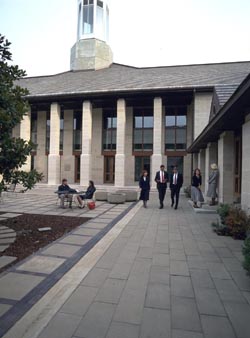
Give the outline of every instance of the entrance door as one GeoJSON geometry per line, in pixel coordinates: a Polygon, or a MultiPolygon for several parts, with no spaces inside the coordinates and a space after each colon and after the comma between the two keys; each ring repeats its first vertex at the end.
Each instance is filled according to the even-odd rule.
{"type": "Polygon", "coordinates": [[[105,156],[104,159],[104,183],[109,183],[113,184],[114,183],[115,167],[115,157],[113,156],[105,156]]]}
{"type": "Polygon", "coordinates": [[[140,177],[141,177],[142,173],[143,170],[147,170],[148,174],[149,177],[150,175],[150,158],[149,156],[145,157],[137,156],[135,158],[135,181],[139,181],[140,177]]]}

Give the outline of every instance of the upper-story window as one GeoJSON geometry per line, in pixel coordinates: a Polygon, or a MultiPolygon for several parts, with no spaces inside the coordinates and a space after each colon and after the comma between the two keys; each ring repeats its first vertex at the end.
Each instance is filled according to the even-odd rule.
{"type": "Polygon", "coordinates": [[[133,151],[141,152],[144,151],[152,151],[153,149],[153,122],[154,124],[153,116],[153,112],[149,109],[141,108],[143,109],[136,108],[134,111],[134,120],[133,147],[133,151]]]}
{"type": "Polygon", "coordinates": [[[93,33],[94,14],[94,7],[93,0],[84,0],[83,5],[83,34],[89,34],[93,33]]]}
{"type": "Polygon", "coordinates": [[[186,145],[187,123],[187,111],[186,106],[177,106],[173,107],[166,107],[165,126],[165,151],[186,151],[186,145]]]}
{"type": "Polygon", "coordinates": [[[103,39],[104,37],[104,20],[103,15],[104,17],[103,1],[97,0],[97,4],[96,19],[96,33],[98,38],[103,39]]]}
{"type": "Polygon", "coordinates": [[[117,120],[116,111],[114,110],[104,110],[103,113],[103,150],[106,151],[115,151],[116,149],[116,142],[117,124],[117,120]]]}

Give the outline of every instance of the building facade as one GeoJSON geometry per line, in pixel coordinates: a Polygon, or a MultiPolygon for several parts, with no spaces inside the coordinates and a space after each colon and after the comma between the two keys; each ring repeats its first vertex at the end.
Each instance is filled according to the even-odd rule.
{"type": "MultiPolygon", "coordinates": [[[[108,22],[109,10],[107,1],[93,0],[78,0],[78,32],[77,41],[71,51],[71,70],[64,73],[48,76],[24,78],[19,83],[29,90],[28,100],[31,107],[21,124],[13,132],[14,136],[21,136],[25,139],[32,139],[37,146],[27,164],[27,168],[35,168],[44,174],[44,182],[53,185],[58,184],[63,177],[67,177],[70,183],[79,183],[85,187],[91,178],[98,185],[113,185],[117,187],[137,186],[142,169],[147,169],[153,183],[155,173],[163,162],[170,172],[173,165],[177,165],[184,177],[184,185],[189,185],[193,168],[197,166],[201,168],[203,176],[207,177],[209,162],[218,160],[218,152],[227,151],[224,140],[230,138],[229,133],[221,138],[217,147],[212,140],[205,148],[191,147],[208,125],[215,108],[222,104],[222,98],[226,100],[250,72],[250,62],[243,62],[163,67],[137,68],[113,63],[111,50],[108,44],[108,22]]],[[[220,166],[226,168],[226,160],[220,158],[220,166]]]]}

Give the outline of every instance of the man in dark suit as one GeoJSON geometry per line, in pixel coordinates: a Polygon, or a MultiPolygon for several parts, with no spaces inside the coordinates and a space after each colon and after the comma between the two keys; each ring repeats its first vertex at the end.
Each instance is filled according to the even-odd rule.
{"type": "Polygon", "coordinates": [[[179,197],[179,193],[183,183],[183,178],[182,174],[178,173],[178,171],[177,167],[175,167],[173,168],[173,172],[170,176],[170,180],[171,198],[171,202],[172,200],[171,207],[173,207],[174,205],[174,198],[175,196],[175,209],[179,208],[178,207],[179,197]]]}
{"type": "Polygon", "coordinates": [[[163,207],[163,202],[165,197],[167,186],[168,178],[168,174],[166,170],[165,172],[165,166],[163,165],[160,166],[160,171],[156,172],[155,181],[157,184],[157,188],[159,193],[160,207],[158,208],[162,209],[163,207]]]}

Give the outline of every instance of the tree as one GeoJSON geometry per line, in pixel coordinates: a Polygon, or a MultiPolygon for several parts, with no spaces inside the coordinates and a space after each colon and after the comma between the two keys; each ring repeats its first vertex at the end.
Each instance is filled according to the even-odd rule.
{"type": "Polygon", "coordinates": [[[12,59],[12,55],[9,49],[11,44],[4,36],[0,34],[0,175],[1,179],[0,184],[0,192],[6,189],[8,184],[16,184],[21,183],[25,191],[32,188],[38,182],[42,179],[43,175],[35,170],[28,172],[23,171],[21,168],[26,162],[28,157],[35,146],[31,141],[26,141],[20,138],[12,138],[12,129],[21,122],[28,109],[28,103],[24,98],[28,94],[28,90],[17,85],[17,81],[26,75],[25,71],[19,68],[18,66],[9,64],[12,59]]]}

